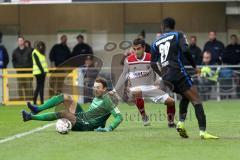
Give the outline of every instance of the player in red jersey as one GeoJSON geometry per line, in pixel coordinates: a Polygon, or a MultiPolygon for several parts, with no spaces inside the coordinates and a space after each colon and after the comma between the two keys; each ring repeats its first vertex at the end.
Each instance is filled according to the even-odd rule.
{"type": "Polygon", "coordinates": [[[144,99],[149,99],[155,103],[163,103],[167,105],[168,125],[170,128],[175,127],[174,119],[175,111],[175,103],[174,99],[170,97],[167,93],[160,89],[160,85],[156,85],[156,75],[151,67],[151,54],[144,52],[145,48],[145,41],[141,39],[137,38],[133,42],[132,48],[133,52],[125,58],[123,71],[115,87],[115,90],[118,91],[125,83],[127,81],[128,92],[128,96],[130,100],[134,102],[138,109],[142,117],[143,122],[145,127],[146,126],[150,125],[149,117],[147,115],[145,111],[144,104],[144,99]]]}

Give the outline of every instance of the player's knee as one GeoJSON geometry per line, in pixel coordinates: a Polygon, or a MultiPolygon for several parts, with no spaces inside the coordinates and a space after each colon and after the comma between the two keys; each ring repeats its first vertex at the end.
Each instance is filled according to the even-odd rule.
{"type": "Polygon", "coordinates": [[[58,119],[65,118],[69,120],[72,124],[73,125],[75,125],[76,121],[76,119],[75,115],[70,113],[66,111],[61,111],[57,112],[57,115],[58,119]]]}
{"type": "Polygon", "coordinates": [[[202,102],[200,101],[193,101],[192,104],[194,106],[198,104],[202,104],[202,102]]]}
{"type": "Polygon", "coordinates": [[[75,115],[73,114],[72,114],[66,110],[61,111],[57,112],[57,117],[60,118],[65,118],[69,120],[70,120],[74,119],[75,115]]]}
{"type": "Polygon", "coordinates": [[[67,112],[65,111],[60,111],[56,113],[56,114],[59,119],[62,118],[66,118],[66,116],[67,112]]]}
{"type": "Polygon", "coordinates": [[[72,96],[68,94],[63,94],[64,98],[64,100],[71,100],[72,98],[72,96]]]}
{"type": "Polygon", "coordinates": [[[169,106],[175,106],[175,100],[173,98],[169,97],[168,97],[165,102],[166,105],[169,106]]]}
{"type": "Polygon", "coordinates": [[[69,103],[73,102],[73,99],[71,95],[66,94],[62,95],[64,96],[64,102],[69,103]]]}
{"type": "Polygon", "coordinates": [[[193,105],[200,104],[202,103],[201,99],[196,97],[197,98],[192,99],[191,101],[193,105]]]}
{"type": "Polygon", "coordinates": [[[135,91],[132,93],[134,98],[142,98],[142,93],[140,89],[139,91],[135,91]]]}

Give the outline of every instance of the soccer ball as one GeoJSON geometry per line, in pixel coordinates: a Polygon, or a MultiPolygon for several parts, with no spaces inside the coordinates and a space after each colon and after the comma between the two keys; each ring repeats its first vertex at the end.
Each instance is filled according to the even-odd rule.
{"type": "Polygon", "coordinates": [[[58,133],[62,134],[66,134],[70,131],[68,130],[71,130],[72,126],[71,122],[67,119],[65,118],[61,118],[63,119],[58,119],[56,123],[56,129],[58,133]]]}

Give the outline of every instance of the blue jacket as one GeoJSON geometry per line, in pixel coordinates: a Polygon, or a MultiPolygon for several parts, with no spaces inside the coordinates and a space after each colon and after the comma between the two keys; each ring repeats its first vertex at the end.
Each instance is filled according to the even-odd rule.
{"type": "Polygon", "coordinates": [[[9,62],[9,58],[8,53],[6,49],[3,45],[0,45],[0,68],[7,68],[7,66],[9,62]]]}

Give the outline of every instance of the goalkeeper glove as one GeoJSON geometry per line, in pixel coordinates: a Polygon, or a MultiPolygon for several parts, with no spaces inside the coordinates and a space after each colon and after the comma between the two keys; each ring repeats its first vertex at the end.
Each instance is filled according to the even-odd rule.
{"type": "Polygon", "coordinates": [[[98,128],[94,130],[97,132],[108,132],[114,130],[110,127],[102,128],[103,127],[98,127],[98,128]]]}

